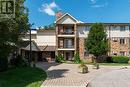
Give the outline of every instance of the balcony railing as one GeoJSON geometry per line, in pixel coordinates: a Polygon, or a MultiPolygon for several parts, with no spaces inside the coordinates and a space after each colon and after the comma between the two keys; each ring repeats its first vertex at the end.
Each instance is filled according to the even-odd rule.
{"type": "Polygon", "coordinates": [[[70,31],[72,32],[59,32],[59,34],[64,35],[70,35],[74,34],[74,31],[70,31]]]}
{"type": "Polygon", "coordinates": [[[74,48],[74,45],[66,45],[64,46],[59,46],[59,48],[74,48]]]}
{"type": "Polygon", "coordinates": [[[74,45],[65,45],[64,48],[74,48],[74,45]]]}

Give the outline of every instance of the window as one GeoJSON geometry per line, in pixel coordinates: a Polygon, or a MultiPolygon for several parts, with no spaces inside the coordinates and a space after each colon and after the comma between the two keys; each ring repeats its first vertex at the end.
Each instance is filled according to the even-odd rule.
{"type": "Polygon", "coordinates": [[[124,51],[120,51],[120,54],[121,56],[125,56],[125,52],[124,51]]]}
{"type": "Polygon", "coordinates": [[[130,43],[130,37],[129,39],[129,45],[130,43]]]}
{"type": "Polygon", "coordinates": [[[67,28],[66,30],[66,34],[67,32],[68,34],[72,33],[72,29],[71,28],[67,28]]]}
{"type": "Polygon", "coordinates": [[[128,53],[128,56],[130,56],[130,50],[128,53]]]}
{"type": "Polygon", "coordinates": [[[125,44],[125,38],[120,38],[120,44],[125,44]]]}
{"type": "Polygon", "coordinates": [[[65,40],[64,44],[65,48],[73,48],[73,43],[72,39],[65,39],[65,40]]]}
{"type": "Polygon", "coordinates": [[[117,40],[112,40],[115,42],[117,42],[117,40]]]}
{"type": "Polygon", "coordinates": [[[113,53],[114,56],[117,56],[117,53],[113,53]]]}
{"type": "Polygon", "coordinates": [[[81,29],[80,34],[84,34],[84,31],[82,30],[81,29]]]}
{"type": "Polygon", "coordinates": [[[89,31],[91,27],[92,26],[86,26],[85,29],[85,31],[89,31]]]}
{"type": "Polygon", "coordinates": [[[120,26],[120,31],[125,31],[125,26],[120,26]]]}
{"type": "Polygon", "coordinates": [[[113,38],[113,42],[118,42],[117,38],[113,38]]]}

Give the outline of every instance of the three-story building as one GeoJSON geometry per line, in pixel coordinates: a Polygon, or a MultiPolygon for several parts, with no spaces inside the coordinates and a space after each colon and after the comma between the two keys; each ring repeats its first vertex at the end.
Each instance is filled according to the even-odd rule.
{"type": "MultiPolygon", "coordinates": [[[[73,60],[75,52],[79,52],[80,58],[83,59],[88,58],[89,56],[89,55],[85,49],[85,45],[84,44],[90,29],[91,25],[95,23],[84,23],[78,20],[69,14],[68,13],[61,15],[61,13],[57,13],[57,17],[55,23],[55,29],[50,31],[51,30],[37,30],[36,37],[34,41],[38,44],[36,45],[41,49],[42,57],[40,58],[48,58],[44,55],[48,55],[51,59],[53,57],[51,56],[52,54],[54,59],[54,55],[60,54],[59,53],[63,55],[66,60],[73,60]],[[47,47],[49,50],[46,51],[47,47]],[[49,34],[50,32],[50,36],[49,34]]],[[[130,56],[130,23],[103,23],[104,26],[107,34],[107,37],[109,41],[110,52],[108,54],[111,56],[117,55],[130,56]]]]}

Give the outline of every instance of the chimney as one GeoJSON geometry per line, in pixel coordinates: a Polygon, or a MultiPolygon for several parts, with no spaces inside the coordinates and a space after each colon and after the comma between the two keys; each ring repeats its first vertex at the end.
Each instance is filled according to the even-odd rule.
{"type": "Polygon", "coordinates": [[[56,20],[60,18],[62,15],[62,13],[60,9],[57,13],[56,11],[55,17],[56,15],[56,20]]]}

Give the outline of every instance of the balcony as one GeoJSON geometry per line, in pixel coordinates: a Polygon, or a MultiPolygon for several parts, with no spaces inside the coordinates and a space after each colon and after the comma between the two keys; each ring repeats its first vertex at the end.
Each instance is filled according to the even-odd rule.
{"type": "Polygon", "coordinates": [[[70,32],[66,31],[62,31],[64,32],[60,32],[57,34],[64,35],[73,35],[74,33],[74,31],[68,31],[70,32]]]}
{"type": "Polygon", "coordinates": [[[73,37],[75,36],[74,27],[73,25],[61,25],[63,26],[59,26],[58,29],[58,36],[62,36],[60,37],[64,36],[68,36],[73,37]]]}
{"type": "Polygon", "coordinates": [[[73,39],[65,40],[67,39],[63,40],[60,40],[58,46],[58,50],[75,50],[74,44],[73,40],[74,41],[73,39]]]}
{"type": "Polygon", "coordinates": [[[58,46],[58,48],[67,48],[65,49],[70,48],[74,48],[74,45],[66,45],[62,46],[58,46]]]}
{"type": "Polygon", "coordinates": [[[58,50],[67,50],[74,51],[75,49],[73,45],[69,46],[60,46],[59,45],[58,50]]]}

